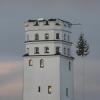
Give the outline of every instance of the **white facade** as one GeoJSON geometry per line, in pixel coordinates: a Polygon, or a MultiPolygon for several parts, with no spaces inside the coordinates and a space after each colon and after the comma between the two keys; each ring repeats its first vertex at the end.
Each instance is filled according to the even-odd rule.
{"type": "Polygon", "coordinates": [[[23,100],[73,100],[73,65],[72,67],[73,58],[71,55],[71,46],[72,44],[70,39],[71,31],[71,26],[72,24],[70,22],[64,21],[60,19],[45,19],[47,20],[42,19],[39,19],[35,20],[28,20],[26,23],[25,21],[26,40],[25,42],[26,46],[26,53],[24,56],[24,64],[25,62],[24,71],[24,81],[23,96],[23,100]]]}

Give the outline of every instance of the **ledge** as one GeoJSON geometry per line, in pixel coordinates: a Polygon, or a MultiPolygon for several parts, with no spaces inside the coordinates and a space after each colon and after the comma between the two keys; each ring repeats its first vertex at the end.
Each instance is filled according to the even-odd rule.
{"type": "Polygon", "coordinates": [[[54,41],[58,42],[62,42],[72,44],[74,43],[62,40],[32,40],[30,41],[26,41],[23,43],[34,42],[44,42],[47,41],[45,42],[50,41],[56,42],[54,41]]]}
{"type": "Polygon", "coordinates": [[[61,56],[74,60],[75,58],[70,56],[66,56],[61,54],[54,54],[42,55],[34,55],[24,54],[23,57],[28,57],[41,56],[61,56]]]}

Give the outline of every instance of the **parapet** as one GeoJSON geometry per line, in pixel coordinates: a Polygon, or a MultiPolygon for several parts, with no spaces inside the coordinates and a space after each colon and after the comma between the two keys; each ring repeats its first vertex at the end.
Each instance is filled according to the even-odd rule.
{"type": "Polygon", "coordinates": [[[72,24],[71,22],[65,21],[61,19],[57,18],[49,18],[47,19],[41,18],[37,19],[33,19],[35,20],[31,19],[27,20],[25,23],[25,29],[26,31],[29,30],[33,29],[33,31],[35,27],[35,30],[41,28],[39,29],[44,28],[45,28],[46,25],[46,28],[50,28],[54,29],[52,28],[66,29],[66,28],[69,29],[71,28],[72,24]]]}

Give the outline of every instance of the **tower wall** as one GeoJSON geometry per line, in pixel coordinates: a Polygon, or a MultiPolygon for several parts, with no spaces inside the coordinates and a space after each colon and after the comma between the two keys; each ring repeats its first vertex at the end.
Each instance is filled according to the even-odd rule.
{"type": "Polygon", "coordinates": [[[74,96],[73,91],[74,91],[73,88],[74,90],[73,86],[74,84],[73,77],[73,63],[71,59],[66,59],[66,57],[62,57],[61,55],[60,60],[60,94],[61,100],[74,100],[73,97],[74,96]],[[66,91],[66,88],[68,88],[68,91],[66,91]],[[69,64],[70,61],[70,65],[69,64]],[[68,67],[70,66],[70,68],[68,67]],[[69,93],[66,93],[67,92],[69,93]]]}
{"type": "Polygon", "coordinates": [[[60,19],[45,19],[47,20],[42,19],[38,19],[36,20],[28,20],[25,24],[26,37],[25,42],[26,48],[26,52],[24,56],[24,81],[23,96],[23,100],[73,100],[73,65],[72,67],[73,58],[71,55],[71,46],[72,44],[70,39],[71,31],[70,32],[71,26],[72,25],[70,22],[64,21],[60,19]],[[46,33],[49,37],[48,39],[45,38],[46,34],[45,36],[46,33]],[[70,64],[70,69],[69,67],[70,64]]]}
{"type": "Polygon", "coordinates": [[[60,73],[60,57],[58,56],[52,56],[54,57],[50,56],[42,57],[38,56],[40,57],[34,56],[36,57],[31,57],[32,61],[33,59],[33,66],[29,66],[28,64],[28,60],[31,58],[26,58],[24,61],[25,62],[24,75],[24,96],[23,94],[24,100],[52,100],[50,99],[55,100],[60,100],[60,75],[59,77],[60,73]],[[45,63],[44,61],[44,68],[40,68],[40,60],[41,58],[44,59],[45,63]],[[51,94],[48,94],[48,86],[52,86],[52,89],[51,94]],[[38,92],[38,88],[40,85],[40,92],[38,92]]]}

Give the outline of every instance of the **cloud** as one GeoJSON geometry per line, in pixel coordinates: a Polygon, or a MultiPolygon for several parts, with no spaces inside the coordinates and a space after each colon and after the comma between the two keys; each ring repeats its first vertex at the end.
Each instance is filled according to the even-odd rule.
{"type": "Polygon", "coordinates": [[[3,86],[0,86],[0,96],[6,96],[16,94],[17,92],[21,92],[22,90],[22,78],[19,77],[19,79],[16,79],[7,84],[3,86]]]}
{"type": "Polygon", "coordinates": [[[22,87],[23,83],[22,85],[23,81],[22,83],[23,78],[22,80],[23,74],[23,61],[15,61],[14,60],[10,61],[6,62],[7,61],[0,62],[0,100],[7,100],[5,99],[10,100],[21,100],[22,98],[22,87]]]}
{"type": "Polygon", "coordinates": [[[0,76],[3,75],[5,75],[10,73],[14,70],[19,68],[18,67],[22,66],[22,62],[18,62],[15,61],[11,62],[0,62],[0,76]]]}

